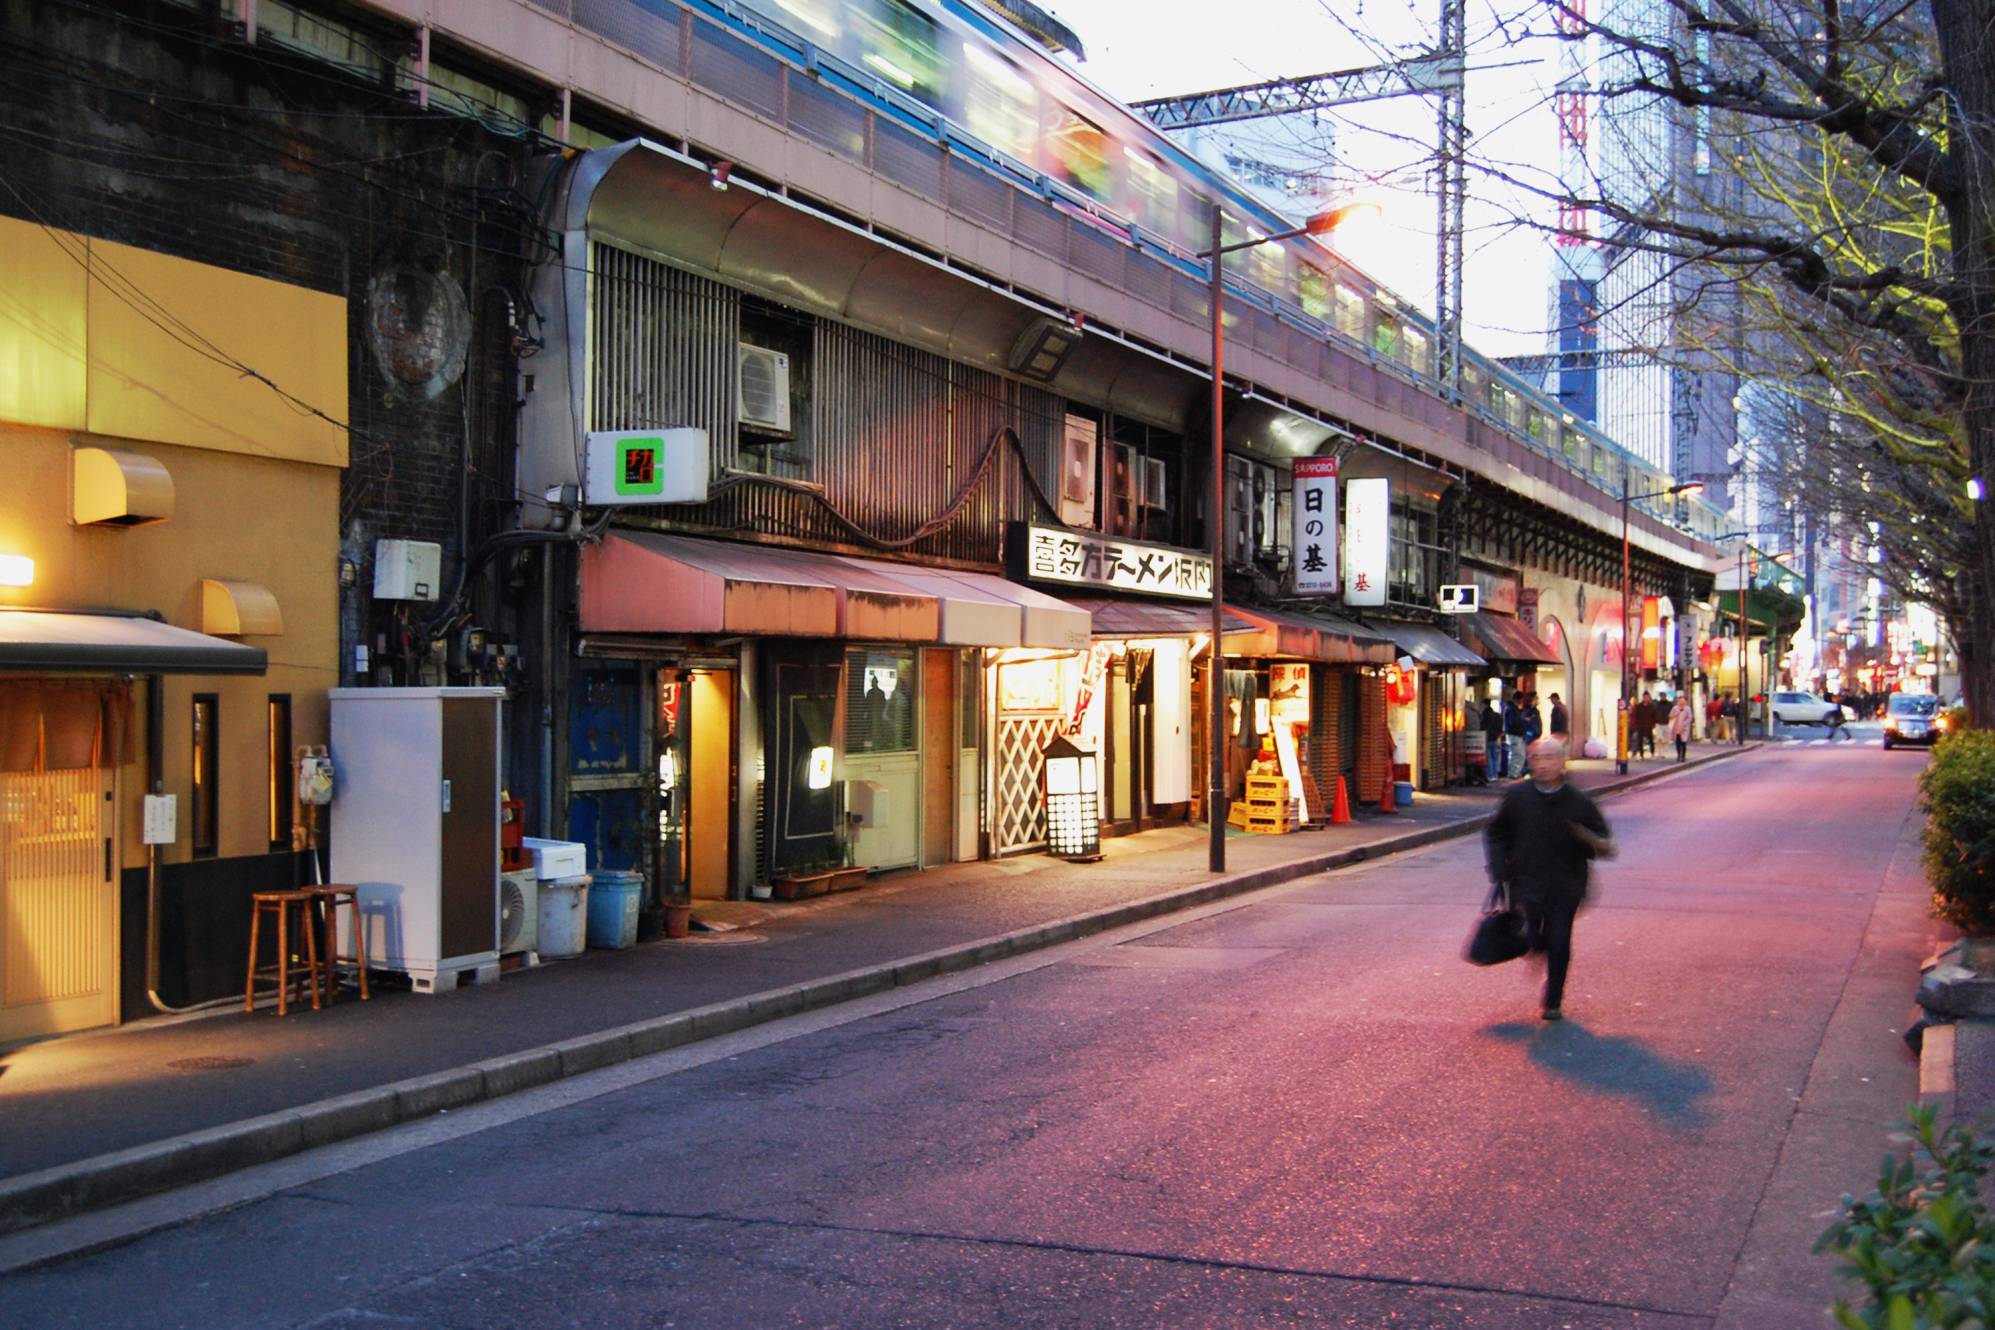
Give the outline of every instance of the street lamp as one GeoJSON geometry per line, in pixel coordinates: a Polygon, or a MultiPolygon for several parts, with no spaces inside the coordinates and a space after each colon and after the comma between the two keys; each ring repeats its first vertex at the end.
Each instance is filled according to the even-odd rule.
{"type": "Polygon", "coordinates": [[[1629,493],[1624,480],[1620,502],[1622,535],[1621,648],[1623,656],[1618,726],[1617,773],[1626,774],[1628,770],[1628,736],[1630,714],[1631,636],[1629,629],[1629,615],[1632,592],[1630,538],[1630,503],[1654,498],[1701,493],[1706,487],[1703,482],[1687,482],[1640,494],[1629,493]]]}
{"type": "Polygon", "coordinates": [[[1225,806],[1226,700],[1224,681],[1224,653],[1225,481],[1223,435],[1223,300],[1223,259],[1226,254],[1306,235],[1325,235],[1358,212],[1378,209],[1374,203],[1354,203],[1313,215],[1299,227],[1227,245],[1223,241],[1223,208],[1216,200],[1211,210],[1210,247],[1197,256],[1210,260],[1209,287],[1212,328],[1211,478],[1209,535],[1213,568],[1211,646],[1208,679],[1209,707],[1209,782],[1207,808],[1210,829],[1209,868],[1214,874],[1225,871],[1226,810],[1225,806]]]}

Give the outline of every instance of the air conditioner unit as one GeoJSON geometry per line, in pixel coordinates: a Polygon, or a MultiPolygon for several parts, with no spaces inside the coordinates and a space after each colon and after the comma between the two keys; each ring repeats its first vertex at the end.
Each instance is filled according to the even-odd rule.
{"type": "Polygon", "coordinates": [[[500,921],[498,949],[502,955],[537,951],[538,896],[538,878],[531,869],[501,874],[499,896],[500,921]]]}
{"type": "Polygon", "coordinates": [[[1140,475],[1143,461],[1130,446],[1117,444],[1115,448],[1112,484],[1112,498],[1109,527],[1114,534],[1133,536],[1139,534],[1137,513],[1142,489],[1140,475]]]}
{"type": "Polygon", "coordinates": [[[738,346],[737,419],[739,424],[758,430],[783,434],[791,433],[790,368],[788,355],[741,342],[738,346]]]}

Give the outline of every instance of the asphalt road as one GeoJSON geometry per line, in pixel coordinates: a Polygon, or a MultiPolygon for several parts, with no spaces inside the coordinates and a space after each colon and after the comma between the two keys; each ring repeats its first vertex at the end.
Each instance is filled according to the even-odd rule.
{"type": "Polygon", "coordinates": [[[0,1324],[27,1326],[1021,1326],[1822,1327],[1835,1272],[1808,1250],[1844,1190],[1867,1188],[1890,1123],[1916,1093],[1916,1068],[1898,1040],[1929,934],[1909,817],[1920,754],[1812,746],[1767,751],[1661,782],[1606,806],[1625,853],[1597,876],[1597,902],[1579,920],[1565,1023],[1541,1024],[1529,962],[1479,972],[1457,958],[1482,890],[1479,842],[1465,841],[1302,882],[1129,934],[1053,950],[931,999],[858,1019],[818,1016],[815,1026],[563,1104],[521,1095],[468,1134],[373,1138],[351,1168],[134,1242],[0,1280],[0,1324]]]}

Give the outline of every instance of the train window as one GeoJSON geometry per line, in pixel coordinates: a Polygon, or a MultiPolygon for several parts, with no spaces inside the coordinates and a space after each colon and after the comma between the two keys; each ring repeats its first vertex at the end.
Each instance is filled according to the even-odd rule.
{"type": "Polygon", "coordinates": [[[966,42],[965,115],[970,133],[1022,162],[1037,165],[1034,160],[1038,117],[1038,92],[1031,82],[1007,59],[966,42]]]}
{"type": "Polygon", "coordinates": [[[1430,362],[1430,340],[1426,333],[1418,329],[1409,326],[1402,329],[1403,353],[1404,364],[1418,373],[1427,374],[1432,372],[1430,362]]]}
{"type": "Polygon", "coordinates": [[[1334,303],[1331,280],[1320,270],[1306,263],[1299,263],[1297,275],[1297,302],[1310,317],[1329,323],[1334,318],[1334,303]]]}
{"type": "Polygon", "coordinates": [[[1045,165],[1054,177],[1097,200],[1108,201],[1112,194],[1112,186],[1108,138],[1099,126],[1067,107],[1055,105],[1049,113],[1050,127],[1045,139],[1049,160],[1045,165]]]}
{"type": "Polygon", "coordinates": [[[1525,432],[1531,439],[1542,442],[1546,439],[1546,420],[1542,412],[1537,407],[1527,407],[1525,418],[1525,432]]]}
{"type": "Polygon", "coordinates": [[[1286,295],[1286,253],[1279,244],[1266,244],[1249,251],[1248,281],[1266,292],[1277,295],[1286,295]]]}
{"type": "Polygon", "coordinates": [[[1377,319],[1372,336],[1372,349],[1378,355],[1390,358],[1397,358],[1400,353],[1401,341],[1401,327],[1399,321],[1394,317],[1381,313],[1377,319]]]}
{"type": "Polygon", "coordinates": [[[1485,397],[1485,403],[1488,410],[1500,419],[1506,419],[1508,414],[1509,389],[1499,382],[1492,380],[1488,385],[1485,397]]]}
{"type": "Polygon", "coordinates": [[[1354,339],[1362,339],[1364,335],[1366,304],[1362,295],[1351,288],[1340,284],[1336,288],[1336,311],[1335,326],[1339,332],[1354,339]]]}
{"type": "Polygon", "coordinates": [[[872,0],[868,3],[852,7],[857,11],[854,22],[863,65],[928,105],[939,102],[941,60],[936,25],[929,17],[895,0],[872,0]]]}
{"type": "Polygon", "coordinates": [[[1153,232],[1173,242],[1182,243],[1185,238],[1181,233],[1178,183],[1147,153],[1128,146],[1124,151],[1137,221],[1153,232]]]}
{"type": "Polygon", "coordinates": [[[774,0],[775,6],[786,16],[797,21],[822,45],[834,45],[842,30],[839,19],[842,6],[835,0],[774,0]]]}

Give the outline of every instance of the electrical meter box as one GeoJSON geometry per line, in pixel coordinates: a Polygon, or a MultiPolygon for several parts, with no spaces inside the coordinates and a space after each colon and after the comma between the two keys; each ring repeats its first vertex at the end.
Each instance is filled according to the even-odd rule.
{"type": "Polygon", "coordinates": [[[670,428],[644,431],[600,431],[587,434],[582,496],[584,504],[598,506],[706,502],[708,495],[710,460],[707,431],[696,428],[670,428]]]}
{"type": "Polygon", "coordinates": [[[435,542],[384,539],[376,541],[373,594],[376,600],[436,601],[440,593],[441,546],[435,542]]]}

